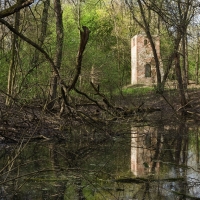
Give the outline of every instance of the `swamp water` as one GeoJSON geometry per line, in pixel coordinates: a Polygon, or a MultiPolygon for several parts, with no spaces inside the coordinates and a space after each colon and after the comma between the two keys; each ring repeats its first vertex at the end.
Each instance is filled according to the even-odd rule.
{"type": "Polygon", "coordinates": [[[154,200],[158,199],[162,200],[185,199],[200,199],[200,128],[183,123],[177,124],[162,124],[158,125],[140,124],[134,124],[117,122],[108,127],[100,126],[96,128],[82,127],[72,130],[66,130],[66,135],[65,140],[57,141],[45,141],[25,142],[17,144],[1,144],[0,149],[0,169],[1,173],[0,196],[0,200],[14,199],[39,200],[55,200],[59,199],[74,200],[135,200],[150,199],[154,200]]]}

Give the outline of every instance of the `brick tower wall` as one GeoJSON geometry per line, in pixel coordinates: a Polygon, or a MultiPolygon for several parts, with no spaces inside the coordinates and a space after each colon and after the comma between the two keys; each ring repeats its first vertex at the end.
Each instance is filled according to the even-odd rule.
{"type": "MultiPolygon", "coordinates": [[[[155,62],[152,50],[150,43],[145,35],[135,35],[131,40],[131,84],[137,84],[152,85],[156,83],[157,82],[156,77],[156,73],[155,62]]],[[[160,60],[160,40],[158,36],[154,36],[154,39],[156,50],[160,60]]],[[[162,66],[161,68],[161,75],[162,73],[162,66]]]]}

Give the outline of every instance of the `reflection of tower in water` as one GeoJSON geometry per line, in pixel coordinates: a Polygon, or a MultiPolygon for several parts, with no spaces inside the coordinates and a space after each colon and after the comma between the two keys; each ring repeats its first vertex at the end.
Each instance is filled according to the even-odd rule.
{"type": "MultiPolygon", "coordinates": [[[[131,130],[131,170],[134,175],[139,176],[146,175],[152,172],[158,171],[159,169],[159,163],[154,160],[156,155],[157,142],[157,128],[155,127],[146,126],[144,127],[132,127],[131,130]]],[[[158,152],[160,150],[158,149],[157,149],[158,152]]]]}

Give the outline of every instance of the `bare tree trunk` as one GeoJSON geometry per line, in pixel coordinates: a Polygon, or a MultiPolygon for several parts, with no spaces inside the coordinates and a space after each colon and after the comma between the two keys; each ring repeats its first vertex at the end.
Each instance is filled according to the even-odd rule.
{"type": "Polygon", "coordinates": [[[147,17],[145,14],[145,10],[143,2],[141,0],[137,0],[139,7],[141,15],[142,21],[141,23],[136,16],[134,14],[133,1],[131,1],[125,0],[126,4],[128,5],[133,18],[141,28],[145,31],[146,35],[149,40],[153,53],[153,54],[155,61],[156,72],[157,80],[157,88],[158,92],[162,92],[162,86],[161,81],[160,64],[157,51],[154,43],[153,36],[151,33],[150,27],[150,23],[151,19],[147,18],[150,17],[150,13],[147,17]]]}
{"type": "MultiPolygon", "coordinates": [[[[44,0],[44,6],[41,19],[41,27],[38,40],[38,45],[41,49],[42,47],[46,37],[48,21],[49,8],[50,4],[50,0],[46,0],[45,2],[44,0]]],[[[36,69],[36,78],[37,76],[37,68],[39,64],[39,57],[40,53],[37,48],[35,51],[33,55],[33,58],[31,60],[31,64],[30,62],[31,69],[29,69],[27,73],[22,77],[22,81],[19,87],[18,92],[19,93],[20,93],[23,85],[26,80],[28,75],[35,69],[36,69]]],[[[39,87],[36,87],[36,91],[37,89],[39,87]]]]}
{"type": "Polygon", "coordinates": [[[78,80],[78,78],[81,72],[82,63],[83,55],[87,42],[88,42],[90,30],[85,26],[82,26],[83,30],[84,31],[80,30],[80,44],[77,56],[76,65],[76,73],[71,83],[71,84],[68,89],[69,91],[73,89],[75,86],[78,80]]]}
{"type": "Polygon", "coordinates": [[[197,154],[196,158],[197,166],[199,169],[200,165],[200,153],[199,140],[199,130],[197,127],[196,134],[196,156],[197,154]]]}
{"type": "Polygon", "coordinates": [[[199,84],[198,78],[199,74],[199,53],[200,47],[199,42],[198,40],[197,46],[196,59],[196,74],[195,81],[196,79],[196,84],[199,84]]]}
{"type": "MultiPolygon", "coordinates": [[[[44,41],[46,37],[47,30],[48,20],[49,8],[50,4],[50,0],[46,0],[45,2],[44,0],[44,5],[41,21],[41,26],[40,35],[38,39],[38,44],[41,48],[43,45],[44,41]]],[[[35,68],[36,67],[38,66],[39,52],[36,48],[35,53],[35,55],[34,53],[32,62],[35,68]]]]}
{"type": "MultiPolygon", "coordinates": [[[[61,6],[61,1],[59,0],[54,0],[54,6],[56,18],[56,31],[57,35],[56,42],[56,54],[54,62],[57,69],[59,71],[62,62],[63,44],[63,39],[64,35],[63,30],[62,11],[61,6]]],[[[47,107],[49,110],[53,109],[54,106],[56,101],[57,94],[57,90],[58,78],[56,73],[54,72],[53,71],[52,76],[50,82],[50,87],[49,98],[47,107]]]]}
{"type": "Polygon", "coordinates": [[[185,91],[184,89],[182,77],[180,63],[180,56],[177,52],[175,58],[175,66],[176,76],[177,78],[179,91],[181,99],[181,104],[182,106],[186,106],[187,104],[186,98],[185,95],[185,91]]]}
{"type": "Polygon", "coordinates": [[[187,85],[189,85],[189,72],[188,74],[189,69],[189,65],[188,52],[188,43],[187,36],[185,36],[186,46],[186,53],[185,58],[186,58],[185,62],[186,68],[186,77],[187,85]]]}
{"type": "Polygon", "coordinates": [[[168,59],[168,63],[167,63],[164,75],[163,74],[162,86],[161,86],[163,91],[164,91],[164,87],[167,80],[168,76],[173,64],[175,52],[171,53],[171,54],[168,59]]]}
{"type": "MultiPolygon", "coordinates": [[[[16,77],[16,73],[18,62],[18,52],[19,48],[18,37],[16,34],[13,34],[12,49],[12,56],[10,65],[9,70],[8,76],[7,93],[10,96],[7,96],[6,101],[6,105],[9,106],[12,104],[12,98],[10,97],[13,97],[15,88],[14,89],[16,77]]],[[[19,31],[20,13],[20,11],[15,13],[15,25],[14,25],[16,30],[19,31]]]]}
{"type": "Polygon", "coordinates": [[[188,69],[187,54],[187,41],[186,34],[183,34],[182,41],[182,49],[183,63],[182,61],[183,65],[183,69],[182,67],[183,71],[183,85],[185,89],[187,89],[188,81],[188,69]]]}
{"type": "MultiPolygon", "coordinates": [[[[69,101],[70,97],[69,96],[69,92],[73,89],[77,91],[75,87],[79,77],[80,77],[82,67],[82,63],[83,55],[85,49],[89,38],[90,30],[85,26],[82,27],[83,30],[80,30],[80,44],[77,56],[76,63],[76,72],[71,83],[70,84],[67,88],[65,87],[61,87],[61,91],[63,99],[64,100],[61,106],[60,112],[60,116],[64,111],[65,107],[65,105],[69,106],[69,101]]],[[[70,111],[70,108],[69,109],[70,111]]]]}
{"type": "Polygon", "coordinates": [[[153,39],[153,38],[150,32],[150,28],[149,24],[151,24],[146,20],[150,20],[151,19],[146,19],[144,9],[142,6],[142,4],[141,0],[138,0],[138,5],[139,3],[140,10],[143,20],[145,29],[144,30],[146,34],[148,39],[149,39],[153,53],[153,54],[155,61],[156,72],[157,78],[157,90],[160,91],[161,89],[161,77],[160,68],[160,64],[157,52],[156,51],[155,45],[153,39]]]}

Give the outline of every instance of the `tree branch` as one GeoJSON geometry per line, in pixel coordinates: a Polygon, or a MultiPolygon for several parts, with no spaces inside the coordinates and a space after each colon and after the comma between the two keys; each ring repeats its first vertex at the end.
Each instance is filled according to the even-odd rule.
{"type": "Polygon", "coordinates": [[[28,43],[32,46],[34,47],[40,52],[44,55],[51,65],[56,75],[60,78],[59,72],[58,72],[57,68],[52,59],[44,49],[40,46],[25,36],[19,32],[11,25],[7,22],[4,20],[0,18],[0,22],[5,25],[9,30],[10,28],[10,31],[17,35],[23,40],[28,43]]]}
{"type": "Polygon", "coordinates": [[[87,28],[89,27],[83,26],[83,30],[84,31],[80,30],[80,44],[77,56],[76,65],[76,73],[70,86],[69,85],[68,91],[73,90],[75,86],[77,81],[78,81],[78,78],[81,72],[82,62],[83,54],[89,38],[90,30],[87,28]]]}
{"type": "Polygon", "coordinates": [[[17,3],[8,8],[1,11],[0,12],[0,18],[3,18],[13,14],[18,11],[25,7],[26,7],[30,5],[35,1],[33,0],[18,0],[17,3]]]}

